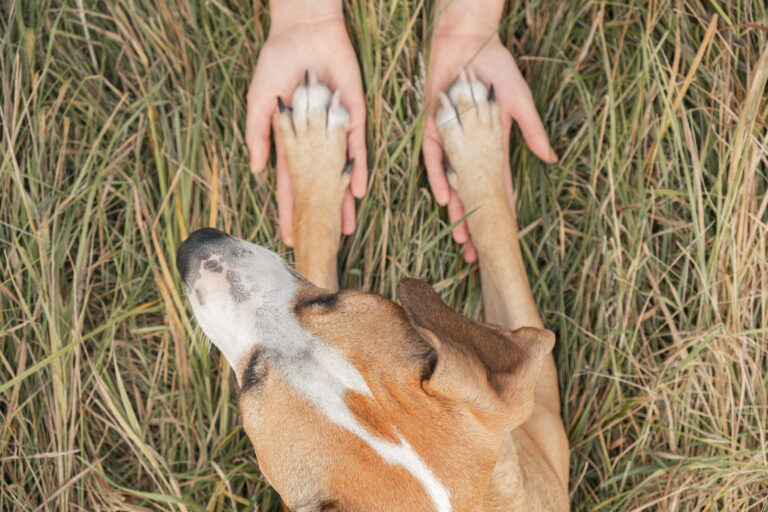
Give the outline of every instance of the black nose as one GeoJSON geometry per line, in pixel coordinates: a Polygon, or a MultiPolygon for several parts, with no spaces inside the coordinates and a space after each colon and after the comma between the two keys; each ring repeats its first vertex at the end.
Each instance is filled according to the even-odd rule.
{"type": "Polygon", "coordinates": [[[187,274],[193,263],[200,248],[210,242],[224,238],[228,238],[228,234],[213,228],[202,228],[192,233],[181,245],[178,250],[176,260],[177,268],[183,280],[186,280],[187,274]]]}

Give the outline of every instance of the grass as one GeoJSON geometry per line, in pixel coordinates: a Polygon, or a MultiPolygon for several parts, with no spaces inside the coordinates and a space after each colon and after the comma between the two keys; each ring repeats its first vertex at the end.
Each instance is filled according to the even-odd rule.
{"type": "MultiPolygon", "coordinates": [[[[212,225],[285,252],[277,232],[273,171],[255,178],[249,174],[244,140],[245,92],[268,26],[268,15],[244,1],[113,2],[8,0],[0,11],[0,510],[280,510],[279,499],[260,476],[234,402],[238,389],[222,357],[209,347],[187,308],[174,267],[175,249],[190,229],[212,225]]],[[[586,1],[512,2],[502,32],[533,90],[561,163],[548,167],[535,160],[515,134],[511,153],[530,279],[546,324],[558,333],[557,359],[563,398],[563,415],[571,443],[571,497],[574,510],[768,510],[768,101],[768,9],[762,1],[689,0],[616,3],[586,1]]],[[[369,194],[360,202],[357,232],[345,240],[341,253],[342,283],[391,296],[401,276],[429,279],[452,306],[474,317],[482,312],[477,268],[463,263],[448,233],[445,213],[431,198],[419,152],[429,1],[363,0],[346,5],[349,30],[360,61],[368,98],[369,194]]]]}

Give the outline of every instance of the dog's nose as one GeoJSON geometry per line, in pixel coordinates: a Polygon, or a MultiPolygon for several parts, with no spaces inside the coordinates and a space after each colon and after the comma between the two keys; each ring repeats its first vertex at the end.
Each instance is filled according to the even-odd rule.
{"type": "Polygon", "coordinates": [[[192,233],[181,245],[178,250],[176,260],[177,268],[183,280],[185,280],[193,262],[197,259],[196,256],[200,249],[211,242],[225,238],[230,238],[227,234],[219,230],[212,228],[202,228],[192,233]]]}

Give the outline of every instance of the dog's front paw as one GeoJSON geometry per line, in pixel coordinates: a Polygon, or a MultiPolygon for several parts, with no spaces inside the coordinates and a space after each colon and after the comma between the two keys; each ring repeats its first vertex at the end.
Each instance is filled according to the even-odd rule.
{"type": "Polygon", "coordinates": [[[279,110],[276,116],[280,139],[286,158],[296,199],[296,209],[321,207],[330,215],[339,216],[345,191],[349,182],[349,172],[352,166],[347,164],[346,145],[349,116],[347,110],[340,102],[340,90],[333,93],[325,84],[318,82],[313,72],[306,72],[303,83],[297,87],[293,94],[290,107],[286,106],[281,98],[277,99],[279,110]]]}
{"type": "Polygon", "coordinates": [[[450,87],[447,94],[440,93],[441,105],[436,114],[436,120],[448,159],[446,170],[449,181],[467,207],[473,196],[482,197],[493,191],[503,190],[505,166],[503,161],[506,157],[500,113],[492,84],[489,91],[475,76],[474,71],[461,69],[458,80],[450,87]]]}

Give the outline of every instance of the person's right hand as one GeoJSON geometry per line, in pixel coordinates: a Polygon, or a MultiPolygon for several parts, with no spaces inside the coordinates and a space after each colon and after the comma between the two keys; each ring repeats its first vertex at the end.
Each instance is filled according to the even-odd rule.
{"type": "MultiPolygon", "coordinates": [[[[291,9],[288,16],[280,16],[272,8],[272,24],[268,38],[261,51],[247,97],[246,141],[250,152],[251,171],[257,173],[264,169],[270,153],[270,130],[277,107],[278,95],[287,105],[294,90],[302,82],[306,70],[312,70],[320,81],[325,83],[333,90],[341,90],[341,102],[349,109],[350,123],[347,145],[349,159],[354,159],[350,185],[342,206],[342,233],[351,234],[355,227],[355,206],[353,196],[360,198],[365,194],[367,183],[367,159],[365,141],[365,104],[359,67],[346,30],[339,1],[338,10],[325,17],[312,13],[305,13],[306,20],[302,20],[300,9],[291,9]]],[[[277,136],[275,142],[276,151],[277,195],[280,228],[286,245],[292,246],[294,194],[285,156],[277,136]]]]}
{"type": "MultiPolygon", "coordinates": [[[[535,106],[530,88],[519,70],[511,53],[502,43],[496,32],[504,4],[501,0],[478,2],[474,0],[439,0],[436,8],[437,16],[427,74],[426,107],[432,109],[438,98],[438,94],[446,89],[456,78],[461,68],[471,67],[479,80],[489,87],[493,85],[497,102],[501,112],[505,144],[508,151],[512,120],[517,123],[528,146],[539,158],[548,163],[556,162],[557,158],[549,143],[547,134],[535,106]]],[[[429,181],[438,204],[447,206],[450,222],[456,222],[465,215],[464,206],[447,181],[443,164],[444,154],[441,137],[436,124],[434,108],[426,117],[422,148],[429,181]]],[[[474,262],[478,257],[465,221],[461,222],[452,231],[455,241],[464,245],[464,257],[467,262],[474,262]]],[[[506,191],[511,208],[515,208],[511,176],[508,166],[505,176],[506,191]]]]}

